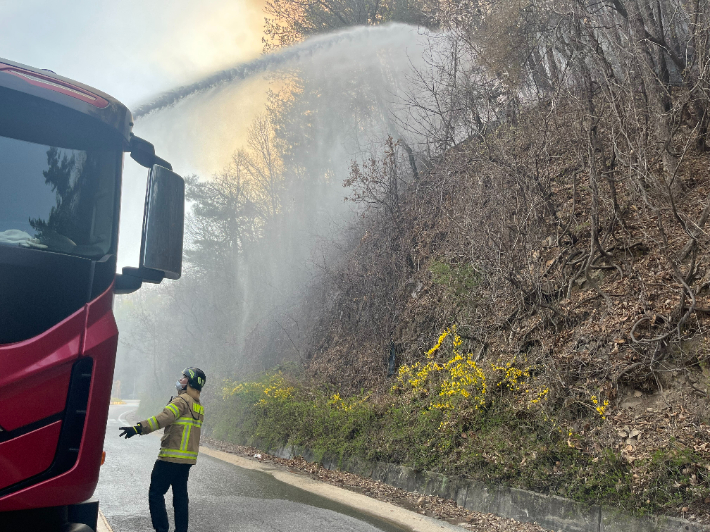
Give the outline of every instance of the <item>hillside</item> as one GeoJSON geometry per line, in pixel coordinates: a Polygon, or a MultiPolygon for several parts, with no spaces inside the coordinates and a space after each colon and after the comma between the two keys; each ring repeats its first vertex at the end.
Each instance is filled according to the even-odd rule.
{"type": "MultiPolygon", "coordinates": [[[[674,204],[654,205],[632,174],[614,168],[614,178],[594,184],[589,161],[580,150],[584,133],[572,128],[574,111],[541,105],[524,112],[516,123],[502,125],[485,138],[468,141],[449,151],[432,171],[410,182],[405,191],[380,187],[375,208],[368,210],[339,266],[308,300],[327,304],[304,308],[303,315],[316,315],[305,375],[270,382],[265,391],[282,389],[282,397],[298,397],[302,408],[340,409],[350,433],[339,437],[284,421],[278,426],[248,425],[253,436],[233,438],[243,444],[255,436],[307,443],[334,452],[351,453],[594,501],[606,500],[610,492],[628,509],[708,517],[706,498],[710,495],[707,412],[709,383],[706,320],[710,312],[706,232],[709,159],[705,152],[688,149],[678,172],[674,204]],[[369,403],[355,422],[348,414],[369,403]],[[456,378],[451,363],[458,355],[460,361],[456,378]],[[597,235],[590,230],[596,207],[597,235]]],[[[383,159],[354,170],[350,184],[357,193],[394,168],[401,149],[392,142],[383,159]]],[[[592,157],[601,168],[613,166],[603,148],[608,132],[599,128],[600,147],[592,157]]],[[[304,419],[282,405],[265,418],[304,419]]],[[[693,131],[682,127],[677,142],[682,148],[693,131]]],[[[335,421],[316,418],[308,422],[332,428],[335,421]]]]}

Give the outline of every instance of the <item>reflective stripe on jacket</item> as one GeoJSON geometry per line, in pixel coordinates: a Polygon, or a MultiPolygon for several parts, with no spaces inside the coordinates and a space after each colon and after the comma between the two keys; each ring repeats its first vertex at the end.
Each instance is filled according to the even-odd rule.
{"type": "Polygon", "coordinates": [[[186,391],[182,391],[178,396],[173,398],[160,414],[140,422],[142,429],[142,434],[148,434],[161,428],[165,428],[161,441],[161,447],[158,458],[160,460],[178,463],[195,464],[198,454],[201,429],[204,418],[204,408],[200,405],[199,400],[193,399],[186,391]]]}

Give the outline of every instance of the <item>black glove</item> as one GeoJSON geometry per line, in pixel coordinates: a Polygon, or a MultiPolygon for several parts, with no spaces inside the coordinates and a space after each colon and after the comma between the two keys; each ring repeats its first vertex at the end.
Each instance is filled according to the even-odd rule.
{"type": "Polygon", "coordinates": [[[123,431],[119,434],[119,438],[123,436],[128,439],[138,434],[142,434],[142,428],[140,424],[132,427],[120,427],[119,430],[123,431]]]}

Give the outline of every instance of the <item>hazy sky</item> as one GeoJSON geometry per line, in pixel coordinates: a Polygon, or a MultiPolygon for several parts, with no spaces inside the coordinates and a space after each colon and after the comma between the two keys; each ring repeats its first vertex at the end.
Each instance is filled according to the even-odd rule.
{"type": "Polygon", "coordinates": [[[260,53],[263,21],[262,0],[67,0],[0,0],[0,57],[40,68],[46,68],[109,93],[132,108],[151,95],[191,81],[215,70],[255,57],[260,53]]]}

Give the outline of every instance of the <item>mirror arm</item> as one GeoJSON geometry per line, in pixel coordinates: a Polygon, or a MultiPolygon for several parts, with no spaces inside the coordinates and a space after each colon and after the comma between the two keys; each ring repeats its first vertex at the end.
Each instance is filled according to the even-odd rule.
{"type": "Polygon", "coordinates": [[[131,276],[142,280],[140,281],[156,284],[160,284],[165,277],[164,272],[157,270],[146,268],[124,267],[122,270],[124,275],[131,276]]]}
{"type": "Polygon", "coordinates": [[[141,288],[143,280],[141,278],[125,273],[126,268],[123,268],[124,274],[117,274],[115,278],[114,291],[115,294],[129,294],[134,292],[141,288]]]}
{"type": "Polygon", "coordinates": [[[131,134],[128,150],[130,152],[130,156],[140,165],[147,168],[152,168],[156,157],[155,154],[155,149],[153,144],[141,138],[131,134]]]}
{"type": "Polygon", "coordinates": [[[115,279],[114,294],[129,294],[134,292],[141,288],[142,284],[145,282],[156,284],[160,284],[165,277],[164,272],[146,268],[122,267],[122,274],[117,274],[115,279]]]}
{"type": "Polygon", "coordinates": [[[172,171],[172,165],[168,162],[155,154],[155,149],[153,144],[141,138],[131,134],[130,142],[128,148],[131,157],[139,164],[144,167],[153,169],[151,168],[157,164],[172,171]]]}
{"type": "Polygon", "coordinates": [[[156,164],[165,168],[172,171],[173,169],[171,164],[167,161],[157,156],[155,156],[155,163],[153,164],[156,164]]]}

